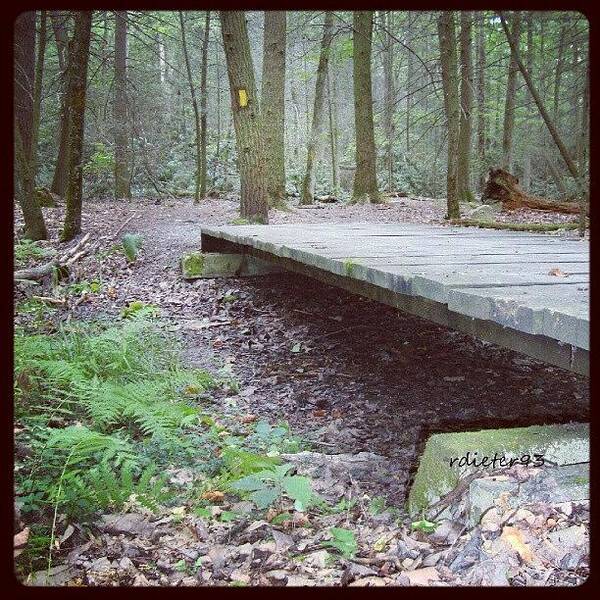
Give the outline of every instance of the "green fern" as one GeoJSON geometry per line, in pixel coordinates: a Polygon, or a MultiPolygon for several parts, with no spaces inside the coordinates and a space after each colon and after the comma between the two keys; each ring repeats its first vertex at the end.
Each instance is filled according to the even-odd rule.
{"type": "Polygon", "coordinates": [[[137,234],[133,234],[127,233],[122,238],[122,242],[123,250],[128,261],[133,263],[136,259],[140,249],[142,248],[143,243],[143,239],[141,235],[137,234]]]}

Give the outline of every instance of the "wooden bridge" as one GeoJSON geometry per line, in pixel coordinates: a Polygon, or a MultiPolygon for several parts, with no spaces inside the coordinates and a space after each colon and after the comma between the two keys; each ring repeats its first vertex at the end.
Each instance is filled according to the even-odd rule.
{"type": "Polygon", "coordinates": [[[306,224],[231,226],[202,229],[202,251],[207,252],[230,252],[247,254],[269,261],[285,268],[385,303],[407,312],[581,374],[589,374],[589,242],[572,236],[539,234],[472,228],[407,224],[306,224]]]}

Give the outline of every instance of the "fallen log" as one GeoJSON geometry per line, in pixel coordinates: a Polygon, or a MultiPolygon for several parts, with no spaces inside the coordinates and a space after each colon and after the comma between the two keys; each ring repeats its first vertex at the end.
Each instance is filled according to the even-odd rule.
{"type": "Polygon", "coordinates": [[[519,185],[519,181],[517,177],[502,169],[490,169],[482,197],[482,202],[489,204],[501,203],[503,210],[513,210],[524,208],[568,214],[580,214],[580,207],[579,203],[566,201],[562,202],[553,201],[527,194],[519,185]]]}
{"type": "Polygon", "coordinates": [[[38,266],[20,270],[14,272],[14,281],[24,280],[37,281],[51,274],[56,269],[62,269],[67,268],[82,257],[88,251],[84,247],[87,243],[89,239],[89,232],[72,248],[65,253],[62,257],[47,262],[38,266]]]}

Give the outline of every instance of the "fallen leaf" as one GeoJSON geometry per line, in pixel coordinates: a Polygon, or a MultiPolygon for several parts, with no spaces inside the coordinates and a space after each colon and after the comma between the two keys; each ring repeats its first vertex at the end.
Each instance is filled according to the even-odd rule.
{"type": "Polygon", "coordinates": [[[202,494],[201,498],[204,499],[208,500],[212,502],[219,502],[223,501],[224,497],[224,493],[218,490],[208,490],[202,494]]]}
{"type": "Polygon", "coordinates": [[[563,272],[560,268],[556,267],[549,270],[548,275],[553,276],[560,277],[564,277],[568,276],[568,274],[564,272],[563,272]]]}
{"type": "Polygon", "coordinates": [[[23,551],[27,543],[29,536],[30,531],[29,527],[25,527],[22,531],[14,535],[14,556],[15,558],[20,555],[23,551]]]}
{"type": "Polygon", "coordinates": [[[243,423],[248,424],[246,423],[251,423],[257,420],[257,415],[253,414],[248,414],[241,417],[240,416],[240,421],[243,423]]]}
{"type": "Polygon", "coordinates": [[[331,416],[334,418],[341,418],[343,415],[342,411],[339,409],[333,409],[331,412],[331,416]]]}
{"type": "Polygon", "coordinates": [[[522,560],[529,563],[533,561],[534,556],[531,550],[524,540],[522,531],[515,527],[509,526],[505,526],[500,537],[503,541],[507,543],[518,553],[522,560]]]}
{"type": "Polygon", "coordinates": [[[326,415],[326,411],[322,409],[317,409],[313,411],[313,416],[318,417],[320,418],[325,416],[326,415]]]}
{"type": "Polygon", "coordinates": [[[411,571],[406,571],[402,573],[408,578],[411,585],[420,586],[427,586],[432,581],[439,581],[440,577],[439,572],[436,567],[425,567],[411,571]]]}

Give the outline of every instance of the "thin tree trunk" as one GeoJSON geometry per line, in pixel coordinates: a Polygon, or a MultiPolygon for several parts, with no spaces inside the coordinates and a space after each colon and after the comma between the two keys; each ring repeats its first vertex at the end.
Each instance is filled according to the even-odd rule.
{"type": "Polygon", "coordinates": [[[338,145],[337,105],[336,98],[337,98],[335,80],[335,68],[332,55],[331,68],[328,70],[327,77],[328,112],[329,120],[330,145],[331,155],[332,179],[332,193],[336,198],[339,194],[339,178],[338,145]]]}
{"type": "MultiPolygon", "coordinates": [[[[409,154],[411,145],[410,142],[411,118],[413,81],[414,75],[414,57],[413,52],[407,50],[406,90],[406,126],[405,124],[406,132],[405,154],[409,154]]],[[[413,32],[414,19],[412,13],[408,11],[407,16],[406,39],[407,46],[412,50],[413,40],[414,39],[413,32]]]]}
{"type": "Polygon", "coordinates": [[[81,232],[83,152],[87,76],[92,16],[92,11],[78,11],[75,16],[75,26],[73,38],[73,48],[69,58],[72,63],[68,107],[70,116],[69,139],[69,170],[66,200],[66,209],[65,220],[61,239],[66,242],[81,232]]]}
{"type": "Polygon", "coordinates": [[[40,28],[38,52],[36,65],[34,87],[33,110],[32,154],[31,160],[34,184],[37,176],[38,156],[38,145],[41,114],[45,52],[47,40],[47,11],[43,10],[40,13],[40,28]]]}
{"type": "Polygon", "coordinates": [[[543,120],[555,143],[571,175],[574,179],[579,189],[580,202],[581,208],[579,226],[579,230],[581,237],[585,234],[587,202],[588,193],[584,184],[581,180],[578,170],[575,164],[563,142],[542,101],[520,56],[518,45],[518,38],[513,36],[510,31],[505,18],[500,12],[500,20],[511,49],[511,53],[514,58],[532,96],[538,108],[543,120]]]}
{"type": "Polygon", "coordinates": [[[560,124],[559,114],[558,113],[559,109],[560,91],[565,59],[565,48],[567,29],[566,19],[562,18],[559,34],[559,39],[558,54],[555,73],[553,96],[553,109],[552,113],[553,119],[558,128],[560,124]]]}
{"type": "Polygon", "coordinates": [[[226,59],[231,96],[233,120],[236,136],[241,189],[241,216],[251,221],[268,223],[268,202],[266,184],[266,166],[264,144],[262,133],[262,121],[260,113],[250,46],[244,11],[220,11],[221,28],[226,59]]]}
{"type": "Polygon", "coordinates": [[[460,109],[458,87],[457,58],[455,24],[454,12],[450,11],[444,11],[439,15],[437,23],[441,58],[442,76],[444,92],[444,101],[448,132],[447,191],[447,218],[452,219],[460,218],[460,210],[457,185],[457,159],[459,132],[459,115],[460,109]]]}
{"type": "Polygon", "coordinates": [[[285,206],[286,190],[285,167],[285,78],[286,56],[286,11],[264,11],[264,29],[262,73],[261,110],[263,116],[266,159],[269,166],[267,173],[267,190],[270,206],[285,206]]]}
{"type": "Polygon", "coordinates": [[[128,16],[126,11],[115,11],[115,57],[114,61],[115,77],[114,122],[115,129],[114,133],[115,145],[114,180],[114,194],[116,199],[130,199],[131,195],[130,190],[129,162],[128,141],[127,94],[127,38],[128,16]]]}
{"type": "Polygon", "coordinates": [[[216,143],[215,157],[217,161],[220,159],[221,129],[222,131],[221,112],[221,83],[220,60],[220,55],[219,48],[215,43],[215,52],[216,84],[216,101],[217,105],[216,124],[216,132],[217,136],[216,143]]]}
{"type": "MultiPolygon", "coordinates": [[[[533,145],[532,140],[528,138],[525,145],[522,188],[529,193],[531,186],[531,156],[533,145]]],[[[527,71],[533,76],[534,55],[533,46],[533,24],[532,13],[531,11],[526,14],[527,38],[527,71]]],[[[530,105],[527,110],[527,115],[528,127],[533,118],[534,107],[530,105]]]]}
{"type": "Polygon", "coordinates": [[[578,145],[577,151],[579,171],[583,177],[587,171],[587,159],[589,148],[589,142],[588,138],[589,130],[589,69],[589,55],[586,53],[583,60],[584,72],[583,107],[582,106],[581,122],[579,126],[578,145]]]}
{"type": "Polygon", "coordinates": [[[477,147],[479,176],[478,180],[479,184],[479,191],[482,192],[484,188],[487,169],[485,168],[486,162],[486,120],[485,97],[485,17],[483,12],[478,14],[477,21],[478,26],[477,29],[477,147]]]}
{"type": "Polygon", "coordinates": [[[200,198],[206,197],[207,183],[207,101],[208,97],[207,84],[208,58],[208,51],[210,36],[210,25],[211,15],[210,11],[206,11],[203,44],[202,51],[201,74],[200,118],[200,185],[199,194],[200,198]]]}
{"type": "Polygon", "coordinates": [[[472,119],[473,89],[472,46],[471,36],[472,26],[472,14],[467,11],[461,11],[460,16],[461,27],[460,40],[461,81],[460,100],[461,106],[459,132],[457,176],[457,192],[459,200],[464,202],[473,198],[470,185],[471,165],[472,119]]]}
{"type": "MultiPolygon", "coordinates": [[[[510,56],[505,105],[502,153],[502,167],[512,173],[512,163],[513,137],[515,118],[516,90],[518,67],[512,52],[510,56]]],[[[519,12],[515,12],[512,16],[512,26],[514,38],[519,45],[520,33],[521,17],[519,12]]]]}
{"type": "Polygon", "coordinates": [[[15,127],[15,190],[23,215],[25,224],[24,237],[34,240],[47,239],[47,232],[42,212],[35,196],[35,181],[33,153],[34,106],[35,48],[35,29],[36,15],[33,10],[17,16],[14,27],[14,103],[15,127]]]}
{"type": "Polygon", "coordinates": [[[67,182],[69,153],[68,145],[69,135],[69,116],[67,110],[67,101],[69,85],[69,63],[68,52],[67,13],[62,11],[51,11],[50,16],[55,37],[61,75],[60,108],[58,152],[50,190],[61,197],[65,196],[67,182]]]}
{"type": "Polygon", "coordinates": [[[371,68],[371,57],[373,18],[373,11],[353,11],[353,57],[355,124],[356,146],[356,167],[352,197],[352,202],[358,203],[366,201],[373,203],[382,203],[382,197],[378,189],[376,169],[376,153],[374,133],[371,68]]]}
{"type": "Polygon", "coordinates": [[[384,14],[385,36],[385,46],[383,54],[384,88],[384,127],[386,143],[386,157],[385,159],[387,175],[387,188],[388,192],[394,192],[394,151],[393,144],[395,136],[394,115],[396,90],[395,87],[393,64],[394,60],[394,49],[392,33],[393,29],[393,12],[389,11],[386,18],[384,14]]]}
{"type": "Polygon", "coordinates": [[[311,131],[307,151],[307,159],[305,175],[303,180],[300,204],[306,205],[313,204],[314,198],[315,161],[320,138],[323,115],[323,109],[330,48],[333,36],[333,12],[329,11],[325,13],[325,19],[321,44],[319,62],[317,72],[311,131]]]}

